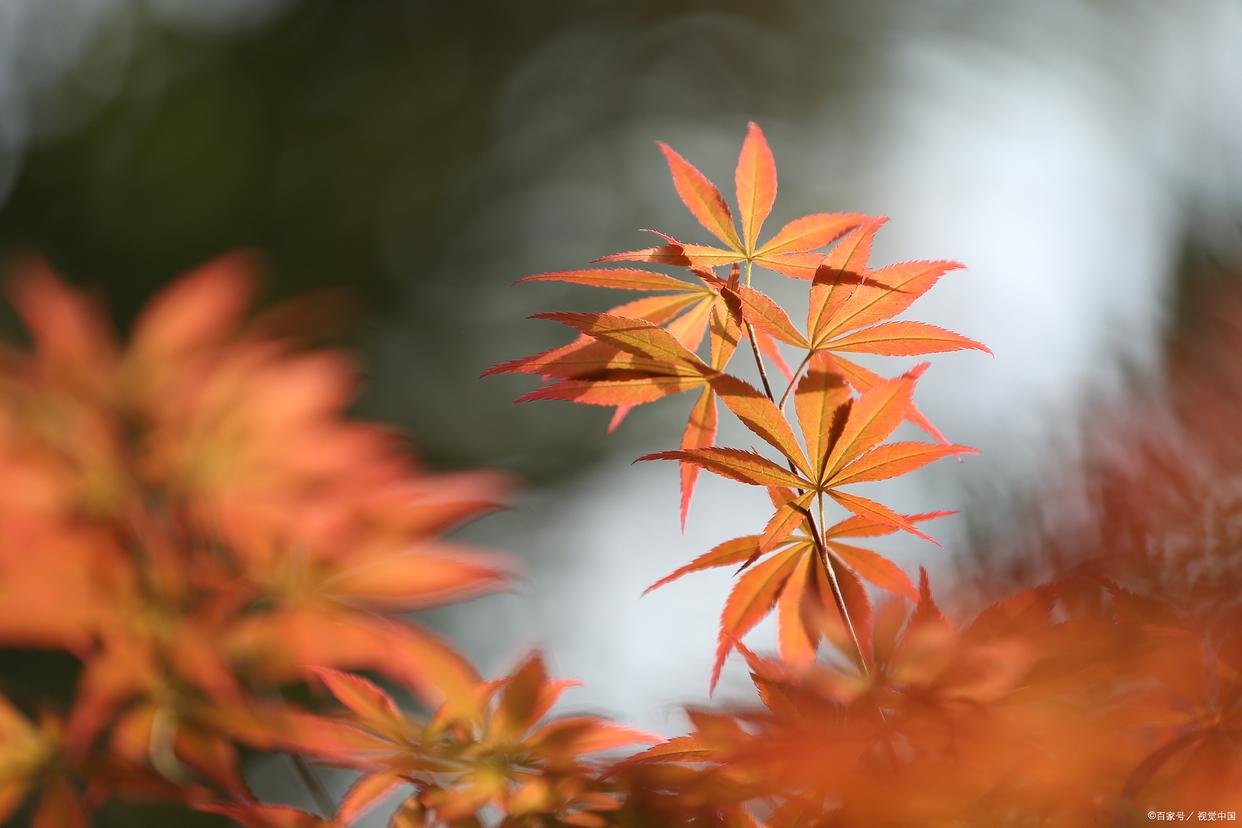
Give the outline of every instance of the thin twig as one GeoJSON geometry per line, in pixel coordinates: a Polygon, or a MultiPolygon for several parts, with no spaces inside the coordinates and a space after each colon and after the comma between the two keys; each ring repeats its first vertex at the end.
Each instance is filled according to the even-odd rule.
{"type": "MultiPolygon", "coordinates": [[[[824,540],[815,529],[815,525],[812,520],[811,527],[812,534],[816,539],[816,545],[827,572],[831,589],[858,656],[860,668],[865,677],[870,675],[866,659],[850,615],[847,610],[833,561],[828,553],[824,540]]],[[[819,523],[826,526],[823,510],[823,499],[822,493],[817,497],[819,516],[819,523]]]]}
{"type": "MultiPolygon", "coordinates": [[[[817,551],[826,568],[835,603],[849,632],[856,651],[861,669],[865,675],[869,675],[869,668],[837,578],[835,570],[819,531],[817,522],[809,510],[803,509],[803,513],[807,521],[809,530],[817,551]]],[[[753,326],[747,321],[745,325],[752,348],[753,354],[766,396],[775,404],[776,401],[771,389],[763,359],[756,340],[753,326]]],[[[748,260],[746,271],[746,285],[750,284],[751,264],[748,260]]],[[[793,463],[787,459],[791,472],[797,472],[793,463]]]]}
{"type": "Polygon", "coordinates": [[[309,793],[320,813],[325,819],[330,819],[336,810],[332,799],[323,785],[304,758],[297,754],[289,754],[290,758],[301,781],[309,793]]]}
{"type": "Polygon", "coordinates": [[[801,372],[807,365],[812,356],[815,351],[809,351],[803,359],[796,369],[792,373],[790,380],[785,390],[777,404],[778,409],[783,409],[790,393],[794,388],[801,372]]]}
{"type": "Polygon", "coordinates": [[[775,402],[775,400],[758,345],[753,325],[749,322],[745,322],[745,326],[752,350],[758,369],[764,390],[769,400],[775,402]]]}

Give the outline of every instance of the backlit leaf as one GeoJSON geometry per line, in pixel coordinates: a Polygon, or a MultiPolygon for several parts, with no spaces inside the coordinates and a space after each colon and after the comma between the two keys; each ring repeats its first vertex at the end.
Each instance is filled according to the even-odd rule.
{"type": "Polygon", "coordinates": [[[643,592],[646,594],[689,573],[743,562],[752,557],[758,550],[759,535],[749,535],[726,541],[718,545],[677,570],[652,584],[643,592]]]}
{"type": "Polygon", "coordinates": [[[537,314],[534,318],[558,321],[598,340],[612,344],[623,350],[636,355],[678,366],[700,367],[703,363],[669,332],[646,321],[598,313],[575,313],[562,312],[537,314]]]}
{"type": "Polygon", "coordinates": [[[783,309],[772,299],[758,290],[746,287],[739,287],[736,292],[740,299],[744,319],[780,341],[802,348],[809,347],[806,338],[799,332],[783,309]]]}
{"type": "Polygon", "coordinates": [[[751,121],[739,157],[735,174],[735,179],[739,217],[743,235],[743,248],[749,252],[754,251],[757,239],[763,223],[770,213],[777,193],[777,170],[771,150],[759,126],[751,121]]]}
{"type": "Polygon", "coordinates": [[[814,569],[817,564],[814,556],[808,546],[791,573],[779,598],[778,617],[778,639],[781,656],[790,663],[797,666],[809,664],[815,658],[817,639],[807,630],[802,605],[807,599],[807,590],[813,588],[814,569]]]}
{"type": "Polygon", "coordinates": [[[893,356],[904,356],[972,349],[992,353],[986,346],[948,330],[924,323],[900,321],[879,324],[826,343],[821,347],[836,351],[859,352],[893,356]]]}
{"type": "Polygon", "coordinates": [[[838,429],[845,424],[843,418],[848,409],[847,405],[851,397],[850,389],[841,376],[830,369],[820,353],[812,357],[807,372],[798,383],[794,392],[795,411],[806,445],[811,464],[818,480],[828,449],[832,443],[834,426],[838,429]]]}
{"type": "MultiPolygon", "coordinates": [[[[709,385],[703,391],[691,410],[681,444],[683,450],[708,447],[714,444],[717,428],[718,414],[714,391],[709,385]]],[[[680,507],[680,523],[684,529],[700,466],[688,463],[682,463],[680,469],[681,498],[680,507]]]]}
{"type": "Polygon", "coordinates": [[[845,464],[877,445],[887,438],[907,416],[913,393],[916,374],[908,373],[897,378],[879,384],[862,393],[853,403],[839,437],[831,448],[824,465],[825,479],[832,479],[845,464]]]}
{"type": "Polygon", "coordinates": [[[913,261],[888,266],[871,272],[863,284],[839,282],[833,286],[831,301],[827,303],[812,336],[818,344],[844,331],[860,328],[890,318],[903,311],[934,285],[945,272],[962,267],[959,263],[947,261],[913,261]]]}
{"type": "Polygon", "coordinates": [[[908,473],[946,456],[978,453],[973,449],[962,446],[912,442],[898,442],[880,446],[866,453],[842,469],[827,481],[828,485],[836,486],[887,479],[908,473]]]}
{"type": "Polygon", "coordinates": [[[804,523],[809,505],[813,502],[816,492],[808,491],[800,496],[779,507],[766,526],[760,540],[757,551],[762,553],[772,549],[784,541],[804,523]]]}
{"type": "Polygon", "coordinates": [[[869,270],[867,265],[875,235],[887,219],[882,216],[868,220],[846,233],[823,259],[814,275],[810,293],[807,327],[808,337],[817,344],[823,341],[830,333],[834,319],[867,278],[869,270]]]}
{"type": "Polygon", "coordinates": [[[786,580],[801,558],[797,552],[787,550],[778,553],[751,568],[738,580],[727,601],[721,618],[719,642],[709,685],[713,690],[718,682],[721,669],[734,641],[740,638],[766,616],[775,603],[786,580]]]}
{"type": "Polygon", "coordinates": [[[887,524],[915,535],[936,544],[940,545],[938,541],[921,531],[910,521],[883,505],[871,500],[837,490],[829,490],[828,494],[841,505],[858,515],[864,518],[887,524]]]}
{"type": "Polygon", "coordinates": [[[633,269],[588,269],[538,274],[522,278],[516,283],[537,282],[563,282],[596,287],[629,290],[656,291],[682,291],[694,288],[690,283],[657,272],[633,269]]]}
{"type": "Polygon", "coordinates": [[[783,226],[770,240],[761,246],[755,260],[766,265],[770,257],[794,253],[805,253],[819,249],[832,243],[867,220],[867,216],[856,214],[817,213],[796,219],[783,226]]]}
{"type": "Polygon", "coordinates": [[[912,601],[918,601],[918,592],[904,572],[889,560],[867,549],[843,543],[830,541],[827,546],[835,556],[865,579],[885,590],[907,597],[912,601]]]}
{"type": "Polygon", "coordinates": [[[717,375],[711,379],[712,386],[725,406],[755,434],[784,455],[805,475],[809,475],[810,471],[801,447],[783,414],[768,397],[743,381],[729,375],[717,375]]]}
{"type": "Polygon", "coordinates": [[[682,450],[658,452],[640,457],[637,461],[662,460],[674,460],[692,463],[719,475],[753,485],[768,486],[801,486],[804,482],[793,473],[754,452],[736,449],[715,447],[690,450],[682,450]]]}
{"type": "Polygon", "coordinates": [[[742,246],[735,229],[730,211],[719,191],[706,177],[667,144],[658,141],[659,147],[667,160],[674,185],[684,204],[706,229],[730,247],[741,250],[742,246]]]}

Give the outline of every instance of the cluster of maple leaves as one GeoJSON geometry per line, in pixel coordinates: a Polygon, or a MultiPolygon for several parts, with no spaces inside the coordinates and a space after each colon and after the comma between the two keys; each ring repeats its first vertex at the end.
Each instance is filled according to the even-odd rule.
{"type": "MultiPolygon", "coordinates": [[[[284,751],[355,764],[356,750],[371,751],[378,736],[396,739],[387,759],[421,784],[395,825],[425,825],[424,813],[461,817],[497,797],[518,813],[573,806],[575,756],[644,736],[592,719],[567,720],[527,734],[563,686],[548,683],[536,659],[505,683],[483,683],[460,653],[403,614],[496,589],[508,582],[512,568],[502,557],[444,539],[444,531],[501,503],[506,483],[496,474],[430,474],[415,467],[396,435],[344,417],[355,372],[341,355],[304,350],[280,332],[290,326],[278,313],[244,322],[254,279],[244,256],[218,260],[157,296],[122,347],[89,298],[65,286],[38,262],[21,267],[10,292],[34,346],[0,353],[0,465],[6,482],[0,505],[0,645],[65,650],[81,663],[72,706],[55,711],[17,677],[12,701],[0,700],[0,822],[15,814],[28,798],[35,828],[86,825],[92,808],[111,798],[173,800],[262,827],[320,824],[312,814],[255,803],[240,769],[239,750],[284,751]],[[384,678],[439,714],[423,728],[400,725],[365,700],[370,685],[332,670],[361,671],[384,678]],[[359,717],[355,728],[290,701],[290,687],[325,684],[359,717]],[[562,774],[564,786],[539,792],[545,775],[509,798],[505,787],[545,766],[562,774]],[[494,715],[484,715],[491,695],[500,697],[494,715]]],[[[367,779],[332,818],[344,824],[356,817],[374,780],[367,779]]]]}
{"type": "MultiPolygon", "coordinates": [[[[1242,807],[1242,637],[1238,633],[1242,540],[1236,494],[1205,511],[1203,491],[1237,493],[1236,425],[1242,405],[1237,372],[1175,384],[1176,423],[1194,422],[1196,439],[1173,443],[1145,410],[1140,434],[1120,451],[1145,460],[1124,475],[1104,475],[1110,498],[1094,504],[1102,522],[1071,554],[1053,554],[1057,539],[1042,536],[1019,564],[1024,577],[982,578],[975,591],[992,601],[968,623],[954,625],[938,608],[924,573],[917,589],[901,569],[852,540],[903,531],[929,539],[918,525],[947,513],[903,515],[841,487],[896,477],[943,457],[972,453],[946,440],[912,402],[925,363],[887,380],[842,354],[906,356],[985,347],[957,334],[920,322],[892,320],[957,264],[919,261],[872,269],[867,262],[881,218],[825,212],[793,220],[765,243],[758,240],[777,193],[775,164],[761,130],[751,124],[736,167],[738,224],[717,187],[671,148],[661,145],[682,202],[723,247],[689,244],[660,233],[663,245],[602,257],[597,263],[636,262],[675,267],[683,279],[647,270],[605,268],[546,274],[528,278],[661,293],[599,314],[539,314],[577,329],[582,336],[565,346],[492,369],[538,375],[546,384],[521,399],[556,399],[616,407],[613,426],[633,407],[684,391],[699,391],[679,449],[640,457],[680,462],[683,524],[699,469],[768,490],[775,513],[760,532],[721,543],[650,587],[711,567],[735,567],[738,577],[721,616],[713,685],[730,650],[742,651],[763,706],[753,710],[690,710],[694,731],[629,758],[614,772],[664,823],[797,826],[1016,825],[1093,826],[1147,821],[1148,811],[1226,817],[1242,807]],[[751,281],[764,270],[809,282],[805,329],[751,281]],[[715,446],[719,401],[772,454],[715,446]],[[740,639],[771,611],[778,615],[779,658],[760,657],[740,639]],[[741,340],[747,340],[760,387],[727,372],[741,340]],[[886,441],[904,421],[922,428],[932,442],[886,441]],[[765,363],[780,369],[787,387],[776,394],[765,363]],[[843,507],[844,517],[829,526],[824,503],[843,507]],[[886,594],[873,606],[863,581],[886,594]],[[781,345],[801,356],[791,371],[781,345]],[[1230,525],[1232,545],[1212,540],[1230,525]],[[1211,516],[1212,534],[1197,524],[1211,516]]],[[[1239,340],[1236,334],[1205,363],[1228,365],[1239,340]]]]}
{"type": "Polygon", "coordinates": [[[770,491],[775,512],[761,533],[724,542],[652,587],[709,567],[736,566],[743,572],[724,609],[712,686],[732,645],[779,604],[782,657],[799,665],[813,660],[825,618],[852,625],[868,600],[860,577],[887,591],[915,598],[918,594],[903,571],[878,554],[844,541],[902,531],[931,540],[916,524],[943,514],[903,515],[843,487],[904,475],[943,457],[974,452],[948,442],[916,407],[912,396],[926,363],[888,380],[841,355],[859,353],[902,357],[986,346],[925,322],[891,321],[958,264],[945,261],[916,261],[872,269],[868,263],[875,235],[886,220],[855,214],[818,213],[790,221],[767,242],[758,241],[777,194],[776,165],[762,130],[751,123],[739,157],[735,175],[740,230],[717,187],[670,147],[661,143],[678,194],[695,218],[727,247],[686,244],[660,232],[664,245],[602,257],[599,262],[643,262],[682,267],[693,282],[648,270],[606,268],[544,274],[522,281],[557,281],[662,294],[597,313],[548,313],[535,316],[564,323],[582,334],[566,346],[496,366],[490,372],[533,373],[552,381],[520,399],[556,399],[617,407],[613,426],[630,408],[684,391],[699,391],[679,449],[640,457],[681,463],[681,512],[684,525],[699,469],[770,491]],[[756,266],[810,283],[805,334],[777,302],[751,284],[756,266]],[[719,402],[780,458],[776,461],[755,451],[715,446],[719,402]],[[728,372],[741,339],[749,340],[763,390],[728,372]],[[907,420],[923,428],[934,440],[884,442],[907,420]],[[765,366],[765,353],[786,375],[787,387],[777,399],[765,366]],[[850,516],[831,526],[824,525],[825,501],[844,507],[850,516]],[[790,345],[804,355],[790,371],[777,343],[790,345]],[[801,443],[785,411],[791,395],[801,443]],[[720,265],[732,268],[726,281],[714,272],[720,265]],[[708,359],[696,354],[707,338],[708,359]]]}
{"type": "MultiPolygon", "coordinates": [[[[538,653],[501,680],[483,680],[452,646],[407,618],[408,612],[501,588],[512,576],[508,560],[445,538],[454,527],[503,501],[505,483],[492,473],[432,474],[418,468],[397,436],[343,415],[352,395],[352,366],[340,355],[304,349],[279,311],[250,315],[253,263],[234,255],[183,278],[156,298],[121,344],[92,301],[32,262],[18,271],[10,292],[33,346],[0,350],[0,646],[64,650],[80,664],[71,705],[62,710],[16,680],[0,699],[0,822],[25,813],[36,828],[85,825],[110,800],[170,800],[256,828],[350,826],[387,801],[396,805],[390,826],[581,826],[594,828],[1129,824],[1151,809],[1222,813],[1242,807],[1242,648],[1238,545],[1223,550],[1155,517],[1193,512],[1196,485],[1231,491],[1223,453],[1201,439],[1170,457],[1133,449],[1150,462],[1111,482],[1107,523],[1079,548],[1047,558],[1039,577],[983,577],[987,607],[963,624],[940,611],[924,572],[918,580],[858,541],[903,531],[930,540],[921,525],[946,513],[902,514],[851,489],[973,451],[949,442],[913,403],[926,363],[885,377],[855,362],[853,355],[907,356],[986,347],[948,330],[895,318],[957,264],[921,261],[871,268],[870,251],[882,218],[820,212],[789,222],[763,243],[761,233],[776,198],[776,167],[762,131],[751,124],[736,169],[738,221],[715,186],[673,150],[661,144],[680,198],[721,247],[675,241],[601,258],[602,267],[528,277],[650,294],[604,313],[540,314],[578,332],[568,345],[500,365],[488,372],[533,374],[545,382],[524,396],[613,407],[613,429],[632,408],[687,391],[696,395],[679,448],[641,458],[678,462],[684,524],[700,470],[767,490],[774,513],[755,533],[722,542],[650,587],[713,567],[737,569],[721,618],[712,687],[732,651],[744,658],[761,701],[753,707],[688,709],[692,732],[665,740],[592,716],[553,716],[555,703],[572,682],[551,679],[538,653]],[[284,751],[310,763],[348,769],[359,776],[347,795],[321,812],[258,802],[244,780],[242,754],[284,751]],[[805,327],[751,280],[767,271],[806,285],[805,327]],[[1135,480],[1180,471],[1185,497],[1155,509],[1135,480]],[[763,451],[715,446],[721,405],[760,441],[763,451]],[[741,639],[771,612],[778,619],[779,653],[755,654],[741,639]],[[891,440],[904,422],[924,431],[930,440],[891,440]]],[[[1213,380],[1178,390],[1210,435],[1241,405],[1213,380]]]]}

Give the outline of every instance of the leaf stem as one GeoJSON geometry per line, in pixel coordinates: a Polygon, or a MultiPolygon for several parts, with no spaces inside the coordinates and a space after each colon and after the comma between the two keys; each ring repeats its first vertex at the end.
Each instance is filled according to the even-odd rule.
{"type": "Polygon", "coordinates": [[[778,409],[783,409],[790,393],[794,389],[801,371],[806,367],[815,351],[808,351],[798,366],[792,373],[790,380],[785,390],[777,404],[778,409]]]}
{"type": "Polygon", "coordinates": [[[758,344],[756,338],[756,334],[753,325],[748,321],[744,323],[748,338],[750,342],[753,355],[757,364],[760,377],[765,393],[769,400],[775,402],[775,400],[758,344]]]}
{"type": "MultiPolygon", "coordinates": [[[[828,554],[826,542],[816,529],[813,521],[810,527],[812,535],[816,540],[817,550],[825,567],[834,599],[840,611],[849,634],[859,661],[860,668],[864,676],[870,676],[869,668],[864,653],[851,617],[846,607],[844,598],[831,556],[828,554]]],[[[824,516],[823,497],[821,492],[817,497],[817,506],[820,526],[827,526],[824,516]]]]}
{"type": "MultiPolygon", "coordinates": [[[[809,533],[814,542],[817,552],[825,566],[836,606],[849,632],[863,673],[869,676],[869,668],[836,575],[835,570],[817,524],[823,522],[821,494],[819,501],[820,519],[818,523],[809,510],[802,510],[808,524],[809,533]]],[[[770,401],[775,402],[763,360],[751,324],[747,321],[746,327],[753,354],[765,392],[770,401]]],[[[748,260],[746,273],[747,285],[750,278],[750,263],[748,260]]],[[[796,473],[795,465],[787,459],[790,470],[796,473]]]]}
{"type": "MultiPolygon", "coordinates": [[[[775,401],[771,386],[758,344],[754,327],[749,321],[743,320],[746,332],[762,383],[765,392],[770,401],[775,401]]],[[[745,272],[745,284],[748,288],[751,282],[752,268],[752,261],[747,258],[745,272]]]]}

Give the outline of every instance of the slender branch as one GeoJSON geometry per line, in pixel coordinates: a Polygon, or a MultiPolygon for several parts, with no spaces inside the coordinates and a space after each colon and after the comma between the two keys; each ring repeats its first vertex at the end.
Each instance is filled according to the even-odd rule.
{"type": "MultiPolygon", "coordinates": [[[[864,674],[869,675],[869,668],[836,575],[835,570],[818,527],[818,523],[809,510],[803,510],[816,550],[825,566],[828,574],[834,601],[849,632],[859,661],[860,667],[864,674]]],[[[746,328],[751,344],[753,354],[765,392],[770,401],[775,402],[765,367],[754,333],[753,325],[746,321],[746,328]]],[[[747,261],[746,278],[748,286],[750,279],[750,262],[747,261]]],[[[796,473],[796,469],[793,463],[789,461],[790,470],[796,473]]],[[[822,497],[820,501],[821,516],[819,522],[822,523],[822,497]]]]}
{"type": "Polygon", "coordinates": [[[775,402],[775,400],[757,341],[754,328],[750,322],[745,322],[745,327],[751,346],[765,393],[769,400],[775,402]]]}
{"type": "MultiPolygon", "coordinates": [[[[859,666],[865,677],[870,674],[864,653],[851,617],[846,607],[844,598],[831,556],[828,553],[826,543],[812,522],[810,527],[812,535],[815,539],[817,551],[825,567],[834,599],[840,611],[859,660],[859,666]]],[[[827,526],[824,517],[822,492],[817,496],[817,503],[820,525],[827,526]]]]}
{"type": "Polygon", "coordinates": [[[777,404],[778,409],[783,409],[789,395],[794,388],[801,372],[806,367],[815,351],[809,351],[794,371],[785,390],[777,404]]]}
{"type": "MultiPolygon", "coordinates": [[[[747,335],[764,390],[769,399],[774,401],[774,397],[759,347],[754,327],[749,321],[743,320],[747,335]]],[[[745,285],[748,289],[751,283],[753,262],[748,257],[745,267],[745,285]]]]}
{"type": "Polygon", "coordinates": [[[307,790],[324,819],[331,819],[336,809],[332,799],[323,785],[304,758],[297,754],[288,754],[303,785],[307,790]]]}
{"type": "MultiPolygon", "coordinates": [[[[766,393],[770,400],[775,401],[768,378],[765,366],[758,345],[753,326],[750,322],[745,322],[746,331],[752,346],[752,351],[766,393]]],[[[782,409],[796,383],[797,377],[810,360],[813,352],[808,352],[793,374],[788,385],[777,404],[778,408],[782,409]]],[[[745,270],[745,286],[749,288],[751,283],[753,261],[747,258],[745,270]]]]}

